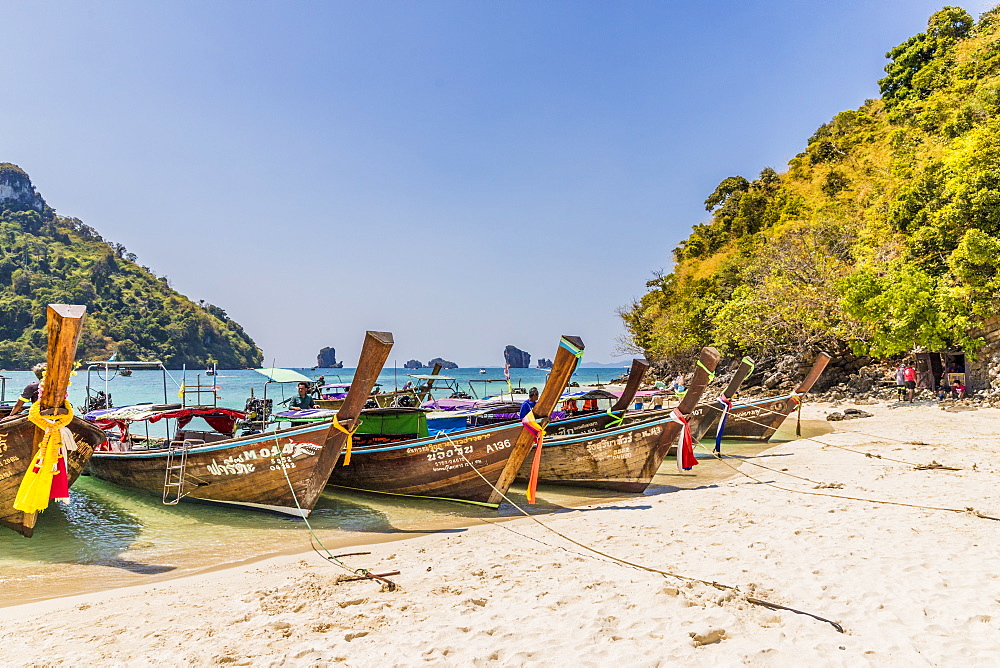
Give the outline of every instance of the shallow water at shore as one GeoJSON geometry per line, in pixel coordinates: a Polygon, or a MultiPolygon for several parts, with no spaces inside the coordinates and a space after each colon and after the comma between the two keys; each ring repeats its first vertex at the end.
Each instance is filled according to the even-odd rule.
{"type": "MultiPolygon", "coordinates": [[[[309,552],[310,536],[303,521],[288,517],[199,504],[162,505],[159,499],[136,494],[85,476],[73,488],[72,500],[67,506],[53,507],[40,518],[37,536],[28,540],[7,531],[0,532],[0,607],[42,599],[160,581],[280,555],[309,552]]],[[[419,500],[327,490],[309,519],[320,540],[335,553],[347,547],[401,539],[434,532],[459,531],[497,517],[498,511],[442,501],[419,500]]],[[[523,485],[514,485],[509,495],[514,502],[537,515],[633,497],[640,506],[644,496],[579,488],[544,487],[539,489],[539,504],[526,506],[523,485]]],[[[697,473],[678,473],[673,457],[665,461],[644,495],[672,493],[718,483],[735,475],[732,469],[700,452],[697,473]]],[[[735,456],[756,456],[772,444],[727,441],[723,451],[735,456]]],[[[803,436],[814,436],[831,431],[826,421],[803,421],[803,436]]],[[[771,443],[795,439],[793,418],[778,431],[771,443]]],[[[503,504],[498,515],[508,519],[521,515],[511,504],[503,504]]],[[[364,556],[352,558],[352,563],[363,565],[364,556]]]]}

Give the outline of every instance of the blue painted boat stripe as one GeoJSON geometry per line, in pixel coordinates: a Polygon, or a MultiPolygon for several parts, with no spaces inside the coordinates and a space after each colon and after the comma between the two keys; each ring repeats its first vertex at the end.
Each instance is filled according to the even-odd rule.
{"type": "MultiPolygon", "coordinates": [[[[262,434],[245,440],[219,442],[219,444],[209,444],[188,449],[188,454],[210,452],[228,449],[234,447],[274,441],[276,436],[282,438],[294,436],[295,437],[327,429],[326,424],[318,424],[308,428],[300,428],[292,431],[288,431],[278,434],[274,432],[262,434]]],[[[118,456],[125,456],[129,458],[151,458],[166,457],[167,453],[166,449],[147,452],[141,451],[111,452],[105,451],[94,452],[93,457],[118,456]]]]}

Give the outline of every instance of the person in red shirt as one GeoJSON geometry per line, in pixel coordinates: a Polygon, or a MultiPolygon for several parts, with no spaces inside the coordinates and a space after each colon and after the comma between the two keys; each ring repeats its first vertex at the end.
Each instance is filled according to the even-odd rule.
{"type": "Polygon", "coordinates": [[[911,404],[914,400],[916,385],[916,370],[908,362],[903,368],[903,374],[904,384],[907,391],[907,399],[911,404]]]}
{"type": "Polygon", "coordinates": [[[953,399],[964,399],[966,395],[966,387],[959,381],[961,380],[955,379],[951,388],[951,395],[953,399]]]}

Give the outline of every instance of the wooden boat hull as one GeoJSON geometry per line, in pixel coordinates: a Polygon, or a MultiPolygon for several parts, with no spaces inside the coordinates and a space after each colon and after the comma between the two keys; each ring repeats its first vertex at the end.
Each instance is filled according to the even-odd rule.
{"type": "Polygon", "coordinates": [[[500,505],[489,501],[501,473],[507,464],[511,448],[523,429],[520,422],[499,426],[467,430],[448,436],[443,435],[398,443],[355,446],[349,465],[344,465],[344,456],[330,476],[329,485],[352,490],[456,501],[492,507],[500,505]]]}
{"type": "MultiPolygon", "coordinates": [[[[206,502],[245,507],[304,517],[312,511],[340,451],[340,445],[325,445],[331,422],[322,422],[286,430],[210,443],[188,449],[181,500],[206,502]]],[[[166,449],[120,452],[95,452],[88,468],[95,477],[125,488],[163,497],[168,453],[166,449]]]]}
{"type": "MultiPolygon", "coordinates": [[[[27,537],[33,534],[33,523],[25,523],[25,514],[14,509],[13,504],[19,487],[37,449],[35,442],[37,428],[25,416],[0,423],[0,525],[8,527],[27,537]]],[[[70,487],[80,475],[94,451],[107,438],[103,432],[80,418],[74,417],[69,426],[78,448],[67,452],[67,468],[70,487]]]]}
{"type": "MultiPolygon", "coordinates": [[[[787,417],[796,407],[795,401],[791,394],[752,402],[734,405],[727,419],[724,438],[742,440],[769,440],[787,417]]],[[[689,419],[694,440],[699,441],[706,436],[714,439],[723,408],[720,404],[713,405],[707,402],[698,405],[691,413],[689,419]]],[[[648,414],[631,414],[625,418],[625,425],[636,420],[649,419],[658,415],[669,414],[669,411],[653,411],[648,414]]],[[[675,454],[672,447],[669,454],[675,454]]]]}
{"type": "MultiPolygon", "coordinates": [[[[457,501],[493,507],[498,507],[535,439],[532,433],[520,422],[472,429],[420,439],[380,445],[359,445],[352,454],[350,463],[337,466],[330,477],[330,485],[341,488],[406,496],[457,501]]],[[[563,336],[556,354],[553,367],[532,412],[541,427],[548,423],[548,418],[584,351],[583,341],[573,336],[563,336]]]]}
{"type": "MultiPolygon", "coordinates": [[[[585,434],[548,437],[544,440],[538,479],[539,484],[565,485],[597,488],[623,492],[638,493],[645,490],[673,444],[679,437],[682,425],[666,414],[651,420],[635,420],[620,427],[585,434]]],[[[530,474],[533,454],[529,454],[518,474],[517,480],[527,480],[530,474]]]]}
{"type": "Polygon", "coordinates": [[[796,410],[799,403],[793,395],[785,395],[741,404],[733,406],[725,426],[724,438],[768,441],[791,413],[796,410]]]}
{"type": "MultiPolygon", "coordinates": [[[[547,437],[543,442],[538,479],[538,483],[591,487],[627,492],[642,492],[648,486],[657,470],[680,435],[683,425],[672,416],[673,410],[660,410],[651,415],[628,415],[621,423],[609,428],[614,418],[607,414],[551,423],[546,432],[558,434],[561,426],[563,435],[547,437]]],[[[719,358],[718,350],[706,347],[701,353],[689,391],[676,409],[683,415],[690,416],[710,381],[709,374],[715,367],[719,358]]],[[[533,455],[526,458],[518,473],[518,479],[528,480],[531,473],[533,455]]]]}
{"type": "Polygon", "coordinates": [[[809,372],[792,394],[752,401],[733,405],[725,426],[724,438],[768,441],[789,415],[799,407],[801,396],[809,392],[822,375],[831,358],[830,354],[819,352],[809,372]]]}

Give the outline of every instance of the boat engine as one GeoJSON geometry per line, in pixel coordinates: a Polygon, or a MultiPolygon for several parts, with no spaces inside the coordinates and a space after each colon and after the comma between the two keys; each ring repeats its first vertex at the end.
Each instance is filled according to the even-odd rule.
{"type": "Polygon", "coordinates": [[[92,395],[88,394],[84,402],[83,406],[78,407],[81,414],[85,414],[95,410],[99,410],[113,408],[113,404],[111,394],[103,391],[98,391],[92,395]]]}
{"type": "Polygon", "coordinates": [[[240,426],[243,431],[243,435],[258,433],[262,432],[268,423],[272,414],[273,404],[273,399],[256,398],[251,393],[251,397],[246,400],[244,412],[246,413],[246,418],[242,421],[240,426]]]}

